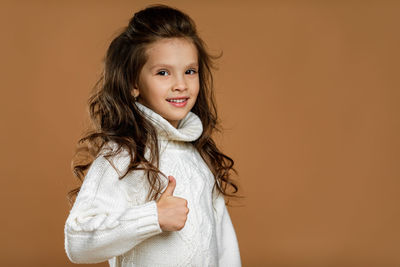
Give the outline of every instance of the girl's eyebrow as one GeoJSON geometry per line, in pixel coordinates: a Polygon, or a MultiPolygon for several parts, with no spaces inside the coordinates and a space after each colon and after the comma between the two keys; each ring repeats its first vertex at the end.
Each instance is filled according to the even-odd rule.
{"type": "MultiPolygon", "coordinates": [[[[158,67],[164,67],[173,68],[173,66],[168,64],[164,64],[160,63],[162,64],[156,64],[150,67],[150,71],[151,70],[158,67]]],[[[197,62],[193,62],[189,64],[184,67],[198,67],[198,63],[197,62]]]]}

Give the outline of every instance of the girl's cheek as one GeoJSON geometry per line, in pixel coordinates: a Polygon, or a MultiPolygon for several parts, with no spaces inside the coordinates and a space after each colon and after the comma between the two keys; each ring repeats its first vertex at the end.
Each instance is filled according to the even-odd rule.
{"type": "Polygon", "coordinates": [[[161,88],[165,87],[165,83],[166,85],[165,81],[159,80],[153,80],[151,83],[151,87],[154,88],[161,88]]]}

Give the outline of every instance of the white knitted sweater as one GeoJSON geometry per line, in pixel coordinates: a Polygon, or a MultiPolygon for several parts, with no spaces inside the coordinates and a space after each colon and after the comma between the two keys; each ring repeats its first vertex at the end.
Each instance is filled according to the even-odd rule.
{"type": "MultiPolygon", "coordinates": [[[[222,195],[212,191],[214,180],[213,175],[197,151],[190,142],[198,139],[203,130],[201,121],[195,113],[189,112],[176,128],[158,114],[137,102],[138,107],[156,127],[160,146],[160,170],[165,174],[174,176],[176,180],[175,196],[185,198],[188,202],[189,212],[185,226],[179,231],[170,232],[161,230],[158,220],[156,201],[145,201],[149,186],[143,171],[133,171],[122,179],[117,178],[127,170],[130,158],[128,152],[124,151],[111,159],[116,170],[102,154],[93,161],[83,182],[81,189],[66,221],[64,230],[65,238],[65,250],[70,260],[75,263],[94,263],[108,261],[111,267],[124,266],[213,266],[230,267],[241,266],[238,244],[234,229],[222,195]]],[[[162,177],[164,189],[167,185],[168,181],[162,177]]],[[[110,143],[110,149],[116,146],[110,143]]]]}

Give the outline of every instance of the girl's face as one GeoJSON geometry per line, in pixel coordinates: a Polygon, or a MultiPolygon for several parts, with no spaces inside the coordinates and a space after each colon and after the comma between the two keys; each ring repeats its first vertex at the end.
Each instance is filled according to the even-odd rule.
{"type": "Polygon", "coordinates": [[[137,101],[151,109],[160,115],[168,121],[176,128],[180,120],[185,117],[195,104],[199,89],[198,61],[197,54],[197,49],[193,43],[183,38],[164,38],[149,45],[146,50],[148,58],[139,75],[139,85],[133,89],[133,95],[138,96],[137,101]]]}

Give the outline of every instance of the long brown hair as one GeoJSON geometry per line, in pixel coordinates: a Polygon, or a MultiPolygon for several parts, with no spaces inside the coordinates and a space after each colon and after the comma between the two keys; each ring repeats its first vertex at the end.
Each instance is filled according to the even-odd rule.
{"type": "MultiPolygon", "coordinates": [[[[191,142],[203,158],[214,175],[215,179],[214,189],[227,196],[233,196],[238,190],[238,186],[231,180],[231,172],[237,173],[233,167],[234,161],[218,149],[212,137],[213,131],[220,131],[215,102],[212,71],[214,67],[213,60],[220,57],[209,54],[206,49],[206,45],[198,35],[194,21],[186,14],[174,8],[161,4],[149,6],[133,15],[128,25],[111,43],[107,51],[104,64],[104,71],[94,87],[88,101],[89,111],[92,126],[79,141],[72,165],[74,175],[82,182],[90,165],[104,147],[107,142],[115,142],[119,147],[105,155],[106,158],[113,156],[126,149],[131,157],[127,172],[119,178],[123,178],[131,171],[144,169],[151,188],[146,198],[153,200],[157,199],[162,190],[159,175],[166,176],[158,169],[159,154],[157,136],[155,128],[138,109],[134,103],[135,99],[132,94],[133,86],[138,84],[139,76],[141,70],[146,61],[146,47],[150,44],[163,38],[185,38],[193,42],[198,51],[199,77],[200,88],[196,102],[191,111],[199,117],[203,125],[203,132],[197,140],[191,142]],[[145,147],[149,147],[150,157],[145,159],[145,147]],[[229,194],[229,188],[234,190],[229,194]]],[[[72,203],[80,188],[72,189],[68,194],[69,199],[72,203]]]]}

